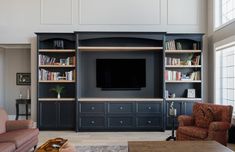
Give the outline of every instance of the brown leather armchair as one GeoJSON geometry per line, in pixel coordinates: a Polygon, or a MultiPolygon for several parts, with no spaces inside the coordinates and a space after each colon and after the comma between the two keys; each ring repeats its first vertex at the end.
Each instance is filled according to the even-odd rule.
{"type": "Polygon", "coordinates": [[[193,107],[193,112],[192,116],[188,116],[182,115],[178,117],[179,126],[176,132],[176,140],[214,140],[224,145],[227,145],[228,133],[228,129],[230,128],[233,108],[232,106],[218,105],[206,103],[195,103],[193,107]]]}
{"type": "Polygon", "coordinates": [[[8,116],[4,109],[2,108],[0,108],[0,151],[3,152],[24,152],[28,151],[34,147],[35,149],[38,142],[38,137],[39,131],[37,128],[33,128],[33,121],[31,120],[8,120],[8,116]]]}

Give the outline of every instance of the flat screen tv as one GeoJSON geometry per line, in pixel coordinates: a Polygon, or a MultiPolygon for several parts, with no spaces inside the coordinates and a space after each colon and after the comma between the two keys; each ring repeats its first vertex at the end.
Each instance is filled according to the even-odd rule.
{"type": "Polygon", "coordinates": [[[96,59],[96,85],[98,88],[102,88],[104,90],[135,90],[140,89],[146,86],[146,63],[145,59],[96,59]]]}

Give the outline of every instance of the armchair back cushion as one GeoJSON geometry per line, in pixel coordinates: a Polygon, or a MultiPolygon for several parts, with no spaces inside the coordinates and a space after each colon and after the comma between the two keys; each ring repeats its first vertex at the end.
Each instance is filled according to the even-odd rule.
{"type": "Polygon", "coordinates": [[[0,134],[7,132],[6,131],[6,121],[8,120],[8,116],[6,112],[3,108],[0,107],[0,134]]]}
{"type": "MultiPolygon", "coordinates": [[[[200,113],[197,111],[204,111],[202,115],[206,117],[207,117],[208,121],[219,121],[231,123],[231,122],[233,107],[231,106],[218,105],[207,103],[195,103],[193,107],[193,116],[196,122],[199,114],[199,119],[200,117],[200,113]],[[211,113],[213,113],[213,120],[211,120],[211,113]]],[[[207,128],[210,126],[205,127],[205,126],[202,128],[207,128]]],[[[198,125],[197,123],[198,128],[200,126],[200,124],[198,125]]]]}

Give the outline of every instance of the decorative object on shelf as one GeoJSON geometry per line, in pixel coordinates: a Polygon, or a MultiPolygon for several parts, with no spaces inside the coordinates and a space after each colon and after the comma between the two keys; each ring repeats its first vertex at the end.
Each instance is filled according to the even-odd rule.
{"type": "Polygon", "coordinates": [[[193,50],[197,50],[197,43],[193,43],[193,50]]]}
{"type": "Polygon", "coordinates": [[[51,91],[53,91],[57,93],[57,98],[60,99],[61,98],[61,94],[63,91],[64,87],[62,86],[56,85],[56,87],[51,89],[51,91]]]}
{"type": "Polygon", "coordinates": [[[20,91],[19,95],[19,99],[22,99],[22,92],[20,91]]]}
{"type": "Polygon", "coordinates": [[[165,98],[168,98],[169,96],[169,91],[167,90],[165,90],[165,98]]]}
{"type": "Polygon", "coordinates": [[[195,96],[195,89],[187,89],[187,98],[195,98],[196,94],[195,96]]]}
{"type": "Polygon", "coordinates": [[[29,73],[16,73],[16,85],[30,85],[31,83],[31,74],[29,73]]]}
{"type": "Polygon", "coordinates": [[[28,88],[27,90],[26,99],[30,99],[30,89],[28,88]]]}
{"type": "Polygon", "coordinates": [[[64,41],[62,40],[54,40],[53,42],[55,50],[56,49],[63,49],[64,47],[64,41]]]}
{"type": "Polygon", "coordinates": [[[175,126],[175,119],[177,115],[177,111],[175,107],[174,109],[174,102],[171,102],[169,111],[169,115],[172,119],[172,135],[167,138],[166,141],[168,141],[172,139],[172,140],[176,140],[176,138],[174,134],[175,126]]]}
{"type": "Polygon", "coordinates": [[[173,93],[168,97],[173,98],[177,97],[176,96],[176,95],[177,94],[173,93]]]}

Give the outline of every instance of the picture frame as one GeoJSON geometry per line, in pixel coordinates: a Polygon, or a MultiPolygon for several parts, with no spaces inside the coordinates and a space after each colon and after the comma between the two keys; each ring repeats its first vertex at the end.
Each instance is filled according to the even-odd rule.
{"type": "Polygon", "coordinates": [[[16,73],[16,85],[31,85],[31,73],[16,73]]]}
{"type": "Polygon", "coordinates": [[[195,98],[196,94],[195,93],[195,89],[187,89],[187,98],[195,98]]]}

